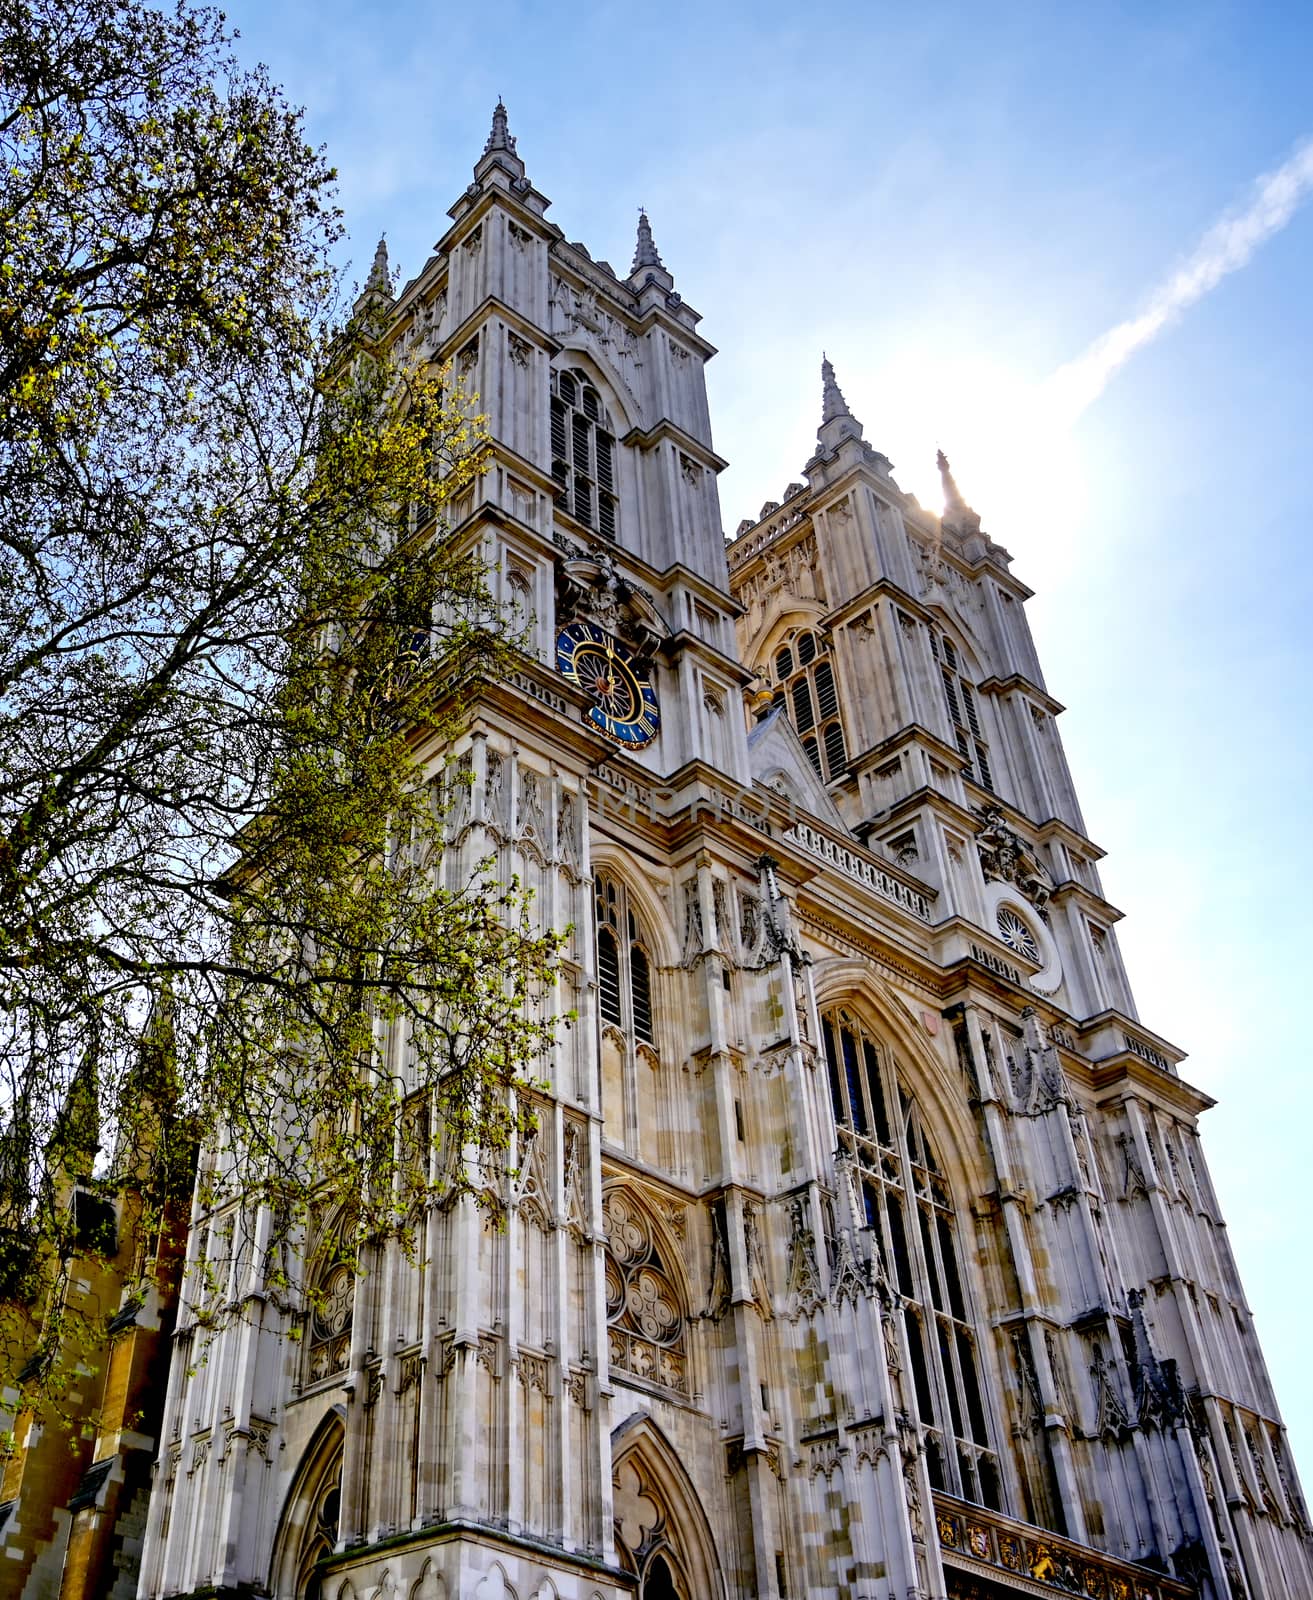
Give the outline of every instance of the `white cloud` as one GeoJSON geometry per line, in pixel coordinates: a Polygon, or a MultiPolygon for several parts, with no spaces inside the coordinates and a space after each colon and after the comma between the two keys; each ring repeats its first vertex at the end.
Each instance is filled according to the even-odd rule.
{"type": "Polygon", "coordinates": [[[1071,423],[1097,399],[1122,365],[1231,273],[1245,266],[1262,243],[1286,226],[1313,186],[1313,138],[1306,139],[1279,169],[1258,179],[1249,205],[1240,213],[1225,216],[1207,231],[1190,257],[1153,292],[1144,311],[1103,333],[1081,355],[1059,368],[1046,383],[1046,405],[1053,405],[1066,423],[1071,423]]]}

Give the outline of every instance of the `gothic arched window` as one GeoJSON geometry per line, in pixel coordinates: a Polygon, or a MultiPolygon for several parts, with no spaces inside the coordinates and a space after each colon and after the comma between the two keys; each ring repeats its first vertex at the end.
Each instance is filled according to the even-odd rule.
{"type": "Polygon", "coordinates": [[[550,430],[553,477],[556,483],[556,504],[578,521],[611,541],[616,538],[617,502],[615,483],[616,439],[598,392],[581,370],[553,372],[552,381],[550,430]]]}
{"type": "Polygon", "coordinates": [[[969,776],[992,793],[994,787],[989,763],[988,748],[977,707],[974,688],[963,673],[959,652],[947,635],[931,630],[930,637],[932,651],[940,667],[946,705],[956,742],[969,776]]]}
{"type": "Polygon", "coordinates": [[[824,779],[832,781],[843,774],[847,760],[836,681],[826,642],[812,630],[801,630],[778,649],[773,658],[774,702],[784,705],[816,771],[824,779]]]}
{"type": "Polygon", "coordinates": [[[603,1200],[603,1226],[606,1237],[605,1282],[610,1366],[613,1372],[622,1372],[683,1395],[689,1394],[685,1325],[680,1296],[663,1255],[663,1247],[645,1210],[621,1190],[611,1189],[603,1200]]]}
{"type": "Polygon", "coordinates": [[[900,1295],[910,1375],[906,1404],[915,1407],[925,1438],[932,1487],[1001,1510],[997,1459],[992,1449],[980,1378],[977,1343],[963,1274],[950,1186],[922,1124],[920,1113],[886,1049],[847,1008],[824,1016],[822,1026],[839,1149],[855,1161],[866,1216],[890,1282],[900,1295]]]}
{"type": "Polygon", "coordinates": [[[653,1026],[650,961],[638,922],[629,906],[624,885],[602,872],[595,877],[599,1006],[602,1019],[638,1042],[653,1043],[653,1026]]]}

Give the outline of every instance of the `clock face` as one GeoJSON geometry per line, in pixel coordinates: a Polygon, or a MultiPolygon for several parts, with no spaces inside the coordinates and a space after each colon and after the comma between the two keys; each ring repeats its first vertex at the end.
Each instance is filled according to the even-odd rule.
{"type": "Polygon", "coordinates": [[[648,745],[659,731],[660,716],[655,692],[649,679],[637,672],[629,654],[619,642],[592,623],[576,620],[557,635],[557,669],[593,699],[586,716],[597,728],[620,743],[635,749],[648,745]]]}

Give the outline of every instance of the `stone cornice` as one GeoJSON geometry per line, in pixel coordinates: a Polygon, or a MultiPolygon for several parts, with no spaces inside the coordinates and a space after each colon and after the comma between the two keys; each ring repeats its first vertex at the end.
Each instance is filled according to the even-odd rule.
{"type": "Polygon", "coordinates": [[[536,344],[552,358],[564,348],[554,337],[494,296],[488,296],[455,328],[441,342],[436,351],[437,360],[444,362],[457,352],[481,327],[491,314],[501,317],[516,331],[536,344]]]}
{"type": "Polygon", "coordinates": [[[1050,895],[1051,903],[1059,905],[1074,901],[1084,909],[1095,914],[1101,922],[1110,925],[1124,919],[1124,913],[1102,897],[1077,880],[1067,879],[1053,885],[1050,895]]]}
{"type": "Polygon", "coordinates": [[[1046,691],[1020,673],[1014,673],[1005,677],[991,676],[980,681],[977,686],[979,692],[999,697],[1014,692],[1020,692],[1054,716],[1061,714],[1067,708],[1046,691]]]}
{"type": "Polygon", "coordinates": [[[661,653],[675,661],[686,652],[696,655],[713,664],[731,680],[743,688],[754,680],[755,674],[736,658],[729,656],[689,629],[683,628],[671,634],[662,644],[661,653]]]}
{"type": "Polygon", "coordinates": [[[705,468],[717,474],[727,466],[728,462],[669,418],[658,419],[646,429],[632,428],[620,440],[621,444],[649,451],[668,438],[705,468]]]}

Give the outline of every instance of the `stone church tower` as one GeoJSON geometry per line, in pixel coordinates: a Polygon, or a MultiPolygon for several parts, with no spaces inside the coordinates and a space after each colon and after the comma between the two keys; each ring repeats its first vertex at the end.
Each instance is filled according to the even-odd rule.
{"type": "MultiPolygon", "coordinates": [[[[533,887],[546,919],[574,930],[558,998],[582,1023],[561,1035],[517,1174],[489,1203],[436,1205],[358,1281],[335,1263],[331,1217],[304,1251],[322,1294],[312,1315],[269,1295],[258,1248],[233,1265],[226,1292],[243,1313],[200,1351],[194,1312],[180,1315],[138,1592],[145,1597],[268,1595],[336,1600],[797,1600],[1076,1594],[1100,1600],[1275,1600],[1313,1593],[1308,1519],[1197,1137],[1209,1100],[1179,1075],[1180,1051],[1139,1022],[1100,881],[1023,611],[1029,593],[941,464],[948,503],[941,521],[901,492],[823,364],[822,425],[800,478],[725,544],[704,379],[712,351],[641,218],[633,265],[624,277],[553,226],[497,107],[486,147],[431,259],[391,306],[404,348],[454,360],[490,417],[493,466],[455,513],[493,563],[500,604],[530,625],[533,648],[513,680],[485,690],[458,759],[471,776],[449,825],[453,882],[486,853],[533,887]]],[[[197,1216],[190,1250],[214,1250],[227,1222],[197,1216]]]]}

